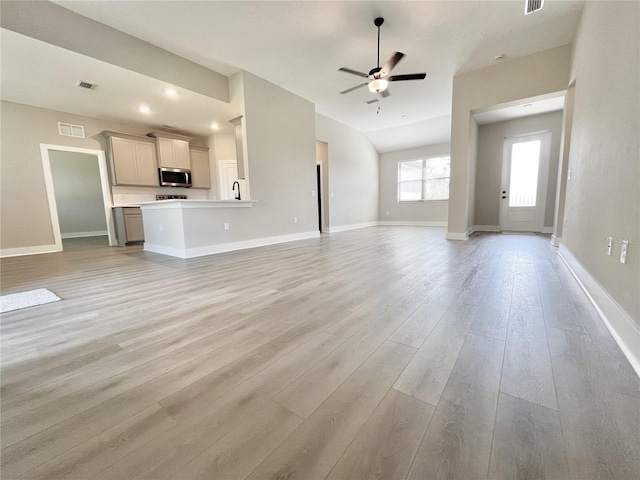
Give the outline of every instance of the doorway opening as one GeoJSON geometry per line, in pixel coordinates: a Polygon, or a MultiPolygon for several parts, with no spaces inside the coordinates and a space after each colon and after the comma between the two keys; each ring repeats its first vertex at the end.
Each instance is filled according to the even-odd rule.
{"type": "Polygon", "coordinates": [[[511,232],[542,232],[544,220],[549,163],[551,136],[551,132],[539,132],[512,137],[507,137],[504,142],[500,215],[500,227],[502,231],[511,232]]]}
{"type": "Polygon", "coordinates": [[[328,160],[328,143],[319,141],[316,141],[316,170],[317,186],[318,218],[319,232],[328,232],[330,223],[330,214],[328,201],[329,197],[328,160]]]}
{"type": "Polygon", "coordinates": [[[70,245],[83,241],[74,239],[90,239],[90,244],[107,244],[113,246],[117,244],[112,213],[113,204],[110,189],[105,155],[103,151],[62,146],[41,144],[41,154],[52,227],[54,236],[55,251],[63,251],[63,239],[67,239],[64,243],[70,245]]]}
{"type": "Polygon", "coordinates": [[[321,169],[321,165],[317,163],[316,167],[317,173],[316,178],[317,176],[317,195],[318,217],[318,221],[319,231],[322,232],[322,184],[321,180],[322,176],[321,169]]]}
{"type": "Polygon", "coordinates": [[[240,192],[241,198],[245,199],[247,198],[246,185],[245,180],[238,178],[238,174],[237,161],[233,159],[229,160],[218,160],[218,174],[220,198],[222,200],[233,200],[237,194],[237,190],[234,190],[234,183],[238,181],[238,187],[240,192]]]}

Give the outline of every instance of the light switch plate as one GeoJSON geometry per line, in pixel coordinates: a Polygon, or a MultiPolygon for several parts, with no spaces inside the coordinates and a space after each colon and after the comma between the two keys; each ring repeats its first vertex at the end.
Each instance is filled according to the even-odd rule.
{"type": "Polygon", "coordinates": [[[627,263],[627,254],[629,243],[629,241],[625,240],[623,242],[622,240],[621,248],[620,263],[625,264],[627,263]]]}

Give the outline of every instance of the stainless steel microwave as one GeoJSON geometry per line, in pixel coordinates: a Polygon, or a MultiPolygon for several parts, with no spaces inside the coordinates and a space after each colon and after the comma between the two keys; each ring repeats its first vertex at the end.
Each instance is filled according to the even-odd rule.
{"type": "Polygon", "coordinates": [[[192,186],[192,182],[191,171],[186,169],[165,168],[161,167],[159,170],[159,182],[160,186],[182,187],[186,187],[188,188],[192,186]]]}

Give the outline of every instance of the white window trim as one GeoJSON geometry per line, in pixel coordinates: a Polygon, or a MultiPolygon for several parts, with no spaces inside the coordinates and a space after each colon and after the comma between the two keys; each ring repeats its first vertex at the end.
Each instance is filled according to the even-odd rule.
{"type": "MultiPolygon", "coordinates": [[[[423,161],[423,175],[421,187],[422,189],[421,195],[423,198],[425,193],[424,190],[425,181],[424,176],[424,170],[426,165],[425,161],[435,158],[448,158],[451,162],[450,155],[437,155],[433,156],[411,159],[400,160],[396,163],[398,164],[396,180],[397,196],[397,203],[405,203],[428,202],[447,202],[450,200],[450,196],[445,199],[424,199],[424,198],[413,200],[400,200],[400,172],[401,164],[416,161],[423,161]]],[[[447,178],[451,179],[450,175],[449,177],[438,177],[437,179],[447,178]]]]}

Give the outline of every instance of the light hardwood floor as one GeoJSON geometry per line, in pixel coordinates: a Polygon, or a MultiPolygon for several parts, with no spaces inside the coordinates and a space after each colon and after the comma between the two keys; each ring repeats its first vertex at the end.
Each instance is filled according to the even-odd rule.
{"type": "Polygon", "coordinates": [[[545,236],[475,235],[467,242],[448,242],[439,228],[375,227],[310,240],[188,260],[147,253],[138,247],[108,248],[102,239],[65,241],[65,253],[2,259],[2,295],[41,287],[54,291],[63,301],[2,315],[2,479],[49,479],[333,479],[635,479],[640,478],[640,381],[545,236]]]}

